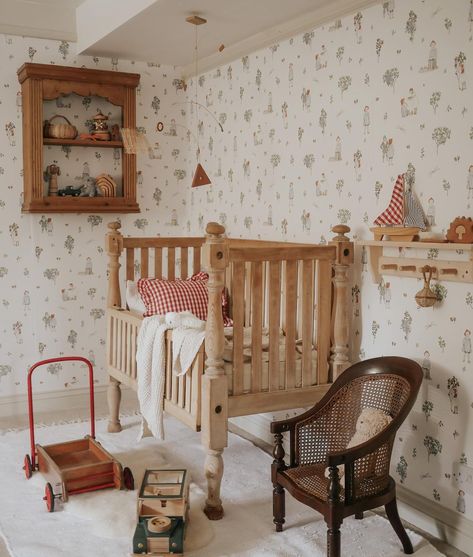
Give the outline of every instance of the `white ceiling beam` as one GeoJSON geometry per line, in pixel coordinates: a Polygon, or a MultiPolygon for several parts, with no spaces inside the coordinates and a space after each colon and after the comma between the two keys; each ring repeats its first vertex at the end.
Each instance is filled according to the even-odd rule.
{"type": "MultiPolygon", "coordinates": [[[[143,11],[160,0],[99,0],[86,0],[76,9],[76,22],[78,42],[77,43],[77,54],[81,54],[89,48],[112,32],[119,28],[143,11]]],[[[124,41],[126,41],[126,36],[123,37],[124,41]]]]}
{"type": "MultiPolygon", "coordinates": [[[[198,59],[198,72],[201,74],[242,57],[258,50],[320,26],[375,4],[380,4],[382,0],[333,0],[332,2],[300,17],[291,19],[284,23],[254,35],[227,47],[223,51],[198,59]]],[[[191,63],[180,68],[182,78],[186,79],[195,75],[195,64],[191,63]]]]}
{"type": "Polygon", "coordinates": [[[42,0],[41,2],[33,0],[0,0],[0,33],[38,38],[62,40],[73,42],[77,40],[75,24],[75,9],[79,0],[74,1],[54,0],[42,0]]]}

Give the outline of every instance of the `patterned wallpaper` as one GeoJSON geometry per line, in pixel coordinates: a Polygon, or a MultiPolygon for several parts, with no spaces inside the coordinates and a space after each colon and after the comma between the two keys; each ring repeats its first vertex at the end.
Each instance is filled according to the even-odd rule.
{"type": "MultiPolygon", "coordinates": [[[[26,371],[31,364],[41,359],[66,354],[81,354],[94,360],[97,383],[105,383],[105,336],[106,258],[104,251],[104,238],[108,222],[121,217],[124,233],[131,235],[174,235],[186,200],[181,185],[182,174],[176,171],[175,159],[187,146],[188,138],[161,136],[156,131],[156,123],[162,113],[176,110],[175,122],[180,122],[180,111],[173,109],[179,83],[173,68],[108,59],[77,57],[73,54],[74,46],[61,42],[0,35],[0,296],[1,308],[0,339],[0,397],[26,393],[26,371]],[[21,214],[22,180],[22,139],[21,94],[16,72],[23,63],[28,61],[141,73],[141,82],[137,92],[137,124],[147,135],[151,148],[150,157],[140,156],[138,160],[138,198],[142,213],[129,215],[91,214],[21,214]]],[[[117,178],[120,187],[121,151],[112,149],[46,147],[44,166],[54,161],[60,166],[59,187],[80,185],[84,173],[93,176],[104,171],[117,178]]],[[[69,96],[47,104],[45,117],[55,113],[66,115],[80,131],[87,131],[87,121],[96,114],[99,108],[106,114],[111,112],[111,124],[118,118],[112,107],[99,98],[69,96]]],[[[87,386],[85,367],[55,364],[36,372],[35,389],[48,391],[87,386]]]]}
{"type": "MultiPolygon", "coordinates": [[[[204,109],[190,113],[189,126],[199,138],[202,163],[214,185],[191,190],[188,228],[199,232],[212,215],[225,225],[232,236],[324,242],[330,239],[330,227],[338,222],[348,223],[355,238],[370,238],[368,227],[387,205],[398,173],[407,172],[408,182],[420,200],[434,234],[444,234],[454,216],[473,214],[473,119],[471,67],[473,63],[473,3],[468,0],[443,1],[391,0],[267,48],[198,77],[198,101],[216,117],[224,132],[204,109]]],[[[415,409],[399,436],[393,461],[395,478],[409,488],[473,519],[473,496],[456,483],[457,463],[473,463],[472,421],[473,415],[473,363],[470,338],[473,327],[473,284],[442,282],[438,287],[444,300],[432,309],[418,308],[413,297],[422,287],[421,281],[388,277],[380,284],[373,284],[367,268],[367,254],[357,251],[353,291],[353,358],[400,354],[417,359],[424,368],[425,379],[415,409]]],[[[189,152],[188,174],[195,168],[195,152],[189,152]]],[[[434,260],[443,255],[432,249],[426,256],[434,260]]],[[[189,83],[190,99],[195,88],[189,83]]]]}
{"type": "MultiPolygon", "coordinates": [[[[190,101],[194,90],[191,80],[186,94],[173,69],[107,59],[75,57],[68,43],[1,36],[0,117],[4,131],[0,133],[0,284],[2,311],[0,347],[0,397],[24,392],[26,367],[40,358],[70,352],[89,354],[97,363],[98,382],[104,382],[104,322],[106,262],[102,250],[108,215],[21,215],[21,101],[15,70],[26,60],[139,72],[143,76],[138,98],[138,125],[145,130],[152,146],[152,158],[139,157],[138,188],[142,214],[122,216],[125,234],[201,234],[207,220],[220,220],[232,236],[324,242],[330,240],[330,227],[340,221],[351,225],[353,237],[369,238],[368,225],[386,207],[397,173],[408,172],[409,182],[421,201],[434,233],[443,233],[454,216],[471,213],[473,183],[471,81],[473,9],[471,0],[453,1],[391,0],[220,67],[198,78],[199,117],[190,101]],[[189,190],[198,143],[202,163],[214,185],[189,190]],[[163,121],[163,133],[155,132],[156,122],[163,121]]],[[[441,282],[442,303],[431,309],[418,309],[413,297],[422,284],[414,279],[391,279],[374,285],[368,272],[366,254],[358,250],[353,285],[353,358],[399,353],[422,362],[425,379],[415,410],[398,437],[393,472],[399,482],[419,493],[473,519],[473,497],[456,484],[457,464],[473,463],[473,446],[470,427],[473,408],[473,365],[470,342],[473,312],[473,284],[441,282]]],[[[40,389],[49,390],[85,386],[83,369],[49,369],[42,376],[40,389]]],[[[82,160],[70,153],[71,176],[81,175],[82,160]]],[[[94,108],[77,110],[77,120],[85,123],[94,108]]],[[[427,254],[432,260],[442,255],[434,250],[427,254]]]]}

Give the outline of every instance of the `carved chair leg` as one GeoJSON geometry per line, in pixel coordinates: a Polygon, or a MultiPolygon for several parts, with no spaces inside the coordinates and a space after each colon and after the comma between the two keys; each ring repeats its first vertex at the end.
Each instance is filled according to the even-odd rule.
{"type": "Polygon", "coordinates": [[[355,513],[355,519],[360,520],[362,520],[364,518],[364,514],[363,511],[362,511],[355,513]]]}
{"type": "Polygon", "coordinates": [[[108,389],[107,396],[109,411],[109,415],[108,432],[114,433],[122,431],[122,428],[119,419],[119,411],[121,399],[121,395],[120,382],[114,378],[110,376],[108,389]]]}
{"type": "Polygon", "coordinates": [[[223,518],[224,513],[220,496],[220,491],[224,468],[223,457],[222,458],[223,449],[217,450],[208,449],[205,464],[205,473],[207,480],[208,494],[204,511],[209,520],[219,520],[223,518]]]}
{"type": "Polygon", "coordinates": [[[392,526],[400,540],[403,546],[404,552],[406,554],[413,554],[413,549],[412,544],[405,530],[398,513],[396,498],[391,501],[385,505],[385,510],[388,518],[392,526]]]}
{"type": "Polygon", "coordinates": [[[327,557],[341,557],[341,541],[340,524],[329,524],[327,531],[327,557]]]}
{"type": "Polygon", "coordinates": [[[276,527],[276,532],[281,532],[283,529],[283,525],[285,522],[285,491],[283,487],[278,484],[274,484],[273,495],[273,522],[276,527]]]}

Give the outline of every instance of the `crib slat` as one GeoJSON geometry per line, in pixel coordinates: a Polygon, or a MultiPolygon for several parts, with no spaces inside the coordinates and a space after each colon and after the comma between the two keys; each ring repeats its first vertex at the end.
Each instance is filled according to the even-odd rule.
{"type": "Polygon", "coordinates": [[[251,294],[251,263],[246,261],[245,266],[245,286],[244,295],[245,305],[244,303],[245,319],[244,323],[247,327],[251,326],[252,321],[251,320],[251,309],[252,311],[251,305],[252,301],[251,294]]]}
{"type": "Polygon", "coordinates": [[[128,324],[127,331],[126,345],[127,347],[127,354],[125,368],[125,372],[127,376],[131,376],[131,370],[133,354],[132,349],[132,341],[131,341],[133,333],[134,328],[132,324],[128,324]]]}
{"type": "Polygon", "coordinates": [[[281,296],[281,291],[280,262],[270,261],[269,278],[269,372],[270,376],[269,383],[269,387],[270,391],[278,390],[280,386],[279,351],[280,308],[281,296]]]}
{"type": "Polygon", "coordinates": [[[141,251],[140,266],[140,274],[141,278],[148,278],[148,270],[149,252],[148,248],[144,247],[142,247],[140,251],[141,251]]]}
{"type": "Polygon", "coordinates": [[[115,369],[116,367],[116,361],[117,339],[117,329],[118,325],[117,320],[116,318],[113,318],[113,325],[112,329],[113,345],[111,355],[111,364],[115,369]]]}
{"type": "Polygon", "coordinates": [[[121,319],[118,323],[118,328],[117,335],[118,333],[117,352],[117,366],[116,364],[117,369],[121,370],[122,368],[122,348],[123,330],[122,332],[123,326],[123,322],[121,319]]]}
{"type": "Polygon", "coordinates": [[[162,278],[162,248],[155,248],[154,251],[155,256],[154,261],[154,277],[160,279],[162,278]]]}
{"type": "Polygon", "coordinates": [[[286,261],[285,306],[285,322],[286,344],[286,352],[285,356],[286,364],[286,389],[294,388],[296,383],[295,378],[296,373],[295,352],[296,321],[297,299],[297,261],[286,261]]]}
{"type": "Polygon", "coordinates": [[[233,388],[232,395],[239,395],[243,393],[243,345],[244,309],[245,275],[245,262],[236,262],[233,268],[233,388]]]}
{"type": "Polygon", "coordinates": [[[191,411],[192,389],[192,378],[193,366],[192,364],[190,368],[187,372],[185,376],[185,409],[189,414],[191,411]]]}
{"type": "Polygon", "coordinates": [[[300,309],[302,313],[302,386],[310,386],[312,383],[312,339],[313,307],[314,301],[313,297],[314,285],[314,262],[311,260],[305,260],[302,264],[302,304],[300,309]]]}
{"type": "Polygon", "coordinates": [[[201,397],[201,379],[203,372],[204,362],[203,351],[199,351],[198,356],[194,361],[192,368],[192,376],[191,399],[191,414],[196,417],[200,425],[201,397]]]}
{"type": "Polygon", "coordinates": [[[175,280],[175,248],[168,248],[168,264],[167,279],[170,280],[175,280]]]}
{"type": "Polygon", "coordinates": [[[130,280],[133,281],[134,279],[134,248],[126,248],[126,280],[130,280]]]}
{"type": "Polygon", "coordinates": [[[197,273],[200,271],[201,267],[201,248],[199,247],[194,247],[193,250],[193,274],[197,273]]]}
{"type": "Polygon", "coordinates": [[[183,279],[187,279],[188,277],[188,248],[186,247],[181,247],[180,250],[180,278],[183,279]]]}
{"type": "Polygon", "coordinates": [[[252,354],[251,377],[251,392],[256,393],[261,392],[262,376],[262,323],[263,301],[263,274],[262,261],[257,262],[253,262],[251,275],[252,285],[251,291],[252,297],[252,354]]]}
{"type": "Polygon", "coordinates": [[[126,363],[126,359],[127,353],[126,354],[127,341],[127,333],[128,325],[126,321],[124,321],[122,327],[122,348],[121,365],[120,367],[121,371],[124,371],[126,363]]]}
{"type": "Polygon", "coordinates": [[[185,377],[186,376],[182,375],[178,377],[179,392],[178,393],[178,405],[179,407],[184,408],[185,402],[185,377]]]}
{"type": "Polygon", "coordinates": [[[331,330],[331,313],[332,269],[330,261],[318,261],[317,270],[317,372],[317,384],[327,384],[329,377],[329,363],[328,363],[330,352],[331,330]]]}
{"type": "Polygon", "coordinates": [[[110,313],[108,316],[107,337],[108,335],[107,342],[107,363],[110,367],[112,364],[112,358],[113,336],[113,328],[114,322],[113,317],[110,313]]]}

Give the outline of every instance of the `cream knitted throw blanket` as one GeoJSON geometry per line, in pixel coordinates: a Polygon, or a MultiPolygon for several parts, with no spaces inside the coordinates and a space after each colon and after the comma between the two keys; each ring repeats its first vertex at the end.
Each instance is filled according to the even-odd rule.
{"type": "MultiPolygon", "coordinates": [[[[137,392],[141,413],[154,437],[164,440],[163,411],[166,361],[165,334],[168,329],[173,329],[173,374],[178,375],[185,374],[192,363],[205,337],[205,322],[200,320],[189,312],[172,313],[161,316],[153,316],[144,319],[138,335],[136,359],[137,365],[137,392]]],[[[144,424],[142,424],[139,440],[143,436],[144,424]]]]}

